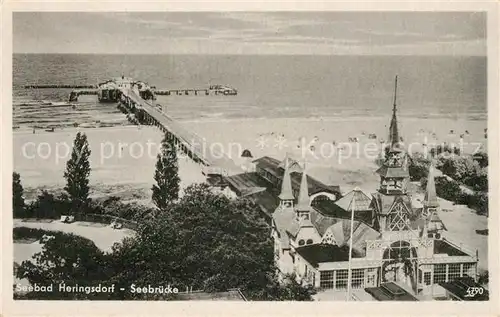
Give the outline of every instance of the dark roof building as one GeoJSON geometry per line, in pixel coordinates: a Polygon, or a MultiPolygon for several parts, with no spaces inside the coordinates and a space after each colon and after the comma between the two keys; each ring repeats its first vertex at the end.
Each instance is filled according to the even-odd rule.
{"type": "Polygon", "coordinates": [[[416,297],[403,288],[392,282],[382,284],[378,287],[365,288],[365,291],[370,294],[378,301],[419,301],[416,297]]]}

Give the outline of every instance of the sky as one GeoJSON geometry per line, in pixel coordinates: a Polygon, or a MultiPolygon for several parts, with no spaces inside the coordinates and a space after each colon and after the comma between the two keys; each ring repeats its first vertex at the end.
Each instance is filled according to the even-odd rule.
{"type": "Polygon", "coordinates": [[[55,53],[128,54],[282,54],[357,55],[447,55],[486,56],[486,13],[476,12],[132,12],[124,13],[88,12],[15,12],[13,16],[13,53],[55,53]]]}

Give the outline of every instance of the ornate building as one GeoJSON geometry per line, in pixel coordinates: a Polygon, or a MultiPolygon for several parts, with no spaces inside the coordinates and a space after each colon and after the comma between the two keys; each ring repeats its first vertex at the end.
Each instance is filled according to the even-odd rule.
{"type": "Polygon", "coordinates": [[[422,207],[414,207],[407,188],[409,183],[408,156],[400,142],[396,113],[396,105],[394,105],[390,129],[389,145],[384,163],[376,172],[381,176],[378,190],[369,197],[357,188],[338,200],[320,208],[311,203],[306,191],[308,179],[304,168],[298,195],[293,193],[290,182],[290,166],[285,159],[279,205],[272,215],[272,233],[275,243],[275,261],[282,274],[295,274],[298,280],[322,290],[345,291],[348,285],[349,245],[352,239],[351,285],[354,290],[377,287],[384,283],[393,282],[417,295],[438,296],[440,292],[439,283],[452,281],[459,277],[470,276],[476,279],[478,258],[476,253],[467,251],[443,237],[444,226],[438,216],[439,206],[435,188],[433,166],[430,167],[425,196],[422,207]],[[354,211],[354,223],[349,219],[354,211]],[[350,236],[351,225],[354,233],[350,236]]]}

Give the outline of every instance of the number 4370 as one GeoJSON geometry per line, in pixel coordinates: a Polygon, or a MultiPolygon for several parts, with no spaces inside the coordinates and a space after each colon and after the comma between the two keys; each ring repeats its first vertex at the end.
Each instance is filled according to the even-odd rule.
{"type": "Polygon", "coordinates": [[[467,294],[463,297],[473,297],[477,295],[477,294],[482,295],[484,291],[485,290],[481,287],[469,287],[467,290],[467,294]]]}

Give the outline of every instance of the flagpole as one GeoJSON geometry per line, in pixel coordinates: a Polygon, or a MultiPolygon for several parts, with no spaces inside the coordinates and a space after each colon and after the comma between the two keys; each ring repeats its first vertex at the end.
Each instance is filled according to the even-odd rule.
{"type": "Polygon", "coordinates": [[[347,301],[351,301],[351,295],[352,289],[351,291],[352,277],[352,255],[353,235],[354,220],[355,200],[355,195],[353,195],[353,198],[351,204],[351,217],[350,238],[349,248],[348,267],[348,276],[347,297],[347,301]]]}

